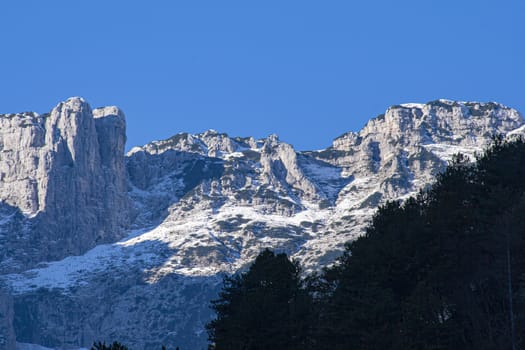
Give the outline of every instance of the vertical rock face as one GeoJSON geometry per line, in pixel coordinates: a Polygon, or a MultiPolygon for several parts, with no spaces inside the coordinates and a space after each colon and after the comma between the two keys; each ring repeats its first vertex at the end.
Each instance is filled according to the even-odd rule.
{"type": "Polygon", "coordinates": [[[11,297],[7,293],[7,292],[0,287],[0,350],[11,350],[15,349],[15,335],[13,327],[13,318],[14,314],[13,309],[13,301],[11,297]]]}
{"type": "Polygon", "coordinates": [[[11,220],[13,225],[20,224],[21,230],[11,235],[3,230],[3,246],[13,252],[12,256],[3,256],[2,267],[6,268],[6,260],[15,269],[19,267],[28,267],[40,261],[56,260],[68,255],[80,254],[99,243],[113,241],[121,235],[127,223],[129,206],[126,191],[126,179],[124,165],[125,122],[123,113],[116,108],[108,107],[92,111],[89,105],[82,98],[72,98],[56,106],[49,114],[41,115],[30,113],[0,116],[0,196],[3,211],[12,212],[11,220]]]}
{"type": "Polygon", "coordinates": [[[23,212],[29,214],[36,214],[44,204],[45,196],[45,188],[47,184],[46,163],[50,161],[44,156],[46,152],[41,152],[44,145],[46,136],[45,127],[45,118],[33,113],[23,113],[14,115],[3,115],[0,119],[0,195],[3,202],[19,209],[23,212]]]}

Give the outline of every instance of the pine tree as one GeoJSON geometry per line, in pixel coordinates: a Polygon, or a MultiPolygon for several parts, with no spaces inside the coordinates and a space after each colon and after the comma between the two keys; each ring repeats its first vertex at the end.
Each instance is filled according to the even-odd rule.
{"type": "Polygon", "coordinates": [[[212,320],[207,326],[211,348],[219,350],[226,349],[230,350],[273,349],[295,349],[304,348],[306,341],[306,333],[309,298],[301,287],[300,270],[298,264],[291,262],[285,254],[276,254],[266,249],[260,254],[247,272],[241,275],[230,277],[225,277],[223,287],[218,299],[212,302],[212,308],[217,314],[216,319],[212,320]]]}
{"type": "Polygon", "coordinates": [[[98,344],[96,341],[93,345],[91,349],[92,350],[128,350],[128,348],[120,343],[116,341],[109,345],[106,345],[105,342],[100,342],[99,340],[98,344]]]}
{"type": "Polygon", "coordinates": [[[494,145],[472,165],[465,157],[458,156],[430,189],[402,203],[388,203],[379,209],[365,235],[347,246],[347,251],[336,266],[326,271],[323,278],[328,286],[326,305],[321,309],[329,326],[322,329],[318,338],[329,349],[516,349],[523,345],[524,334],[525,278],[525,219],[523,213],[525,208],[525,143],[521,140],[510,143],[497,138],[494,145]]]}

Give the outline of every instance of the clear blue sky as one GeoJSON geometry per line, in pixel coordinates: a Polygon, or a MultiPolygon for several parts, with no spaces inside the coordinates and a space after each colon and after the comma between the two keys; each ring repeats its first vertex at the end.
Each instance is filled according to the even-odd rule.
{"type": "Polygon", "coordinates": [[[264,137],[273,132],[302,150],[327,147],[333,138],[347,131],[360,129],[367,120],[383,112],[389,105],[407,102],[425,102],[440,98],[502,102],[525,113],[525,0],[483,0],[285,1],[203,1],[106,1],[2,0],[0,4],[0,113],[27,111],[46,112],[59,102],[71,96],[84,96],[92,106],[117,105],[125,111],[128,122],[128,147],[168,137],[179,132],[200,132],[211,128],[236,136],[264,137]]]}

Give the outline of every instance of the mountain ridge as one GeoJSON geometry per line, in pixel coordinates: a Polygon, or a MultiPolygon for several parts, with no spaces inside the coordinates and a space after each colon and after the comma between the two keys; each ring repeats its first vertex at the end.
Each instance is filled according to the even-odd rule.
{"type": "MultiPolygon", "coordinates": [[[[14,301],[14,331],[18,341],[46,346],[72,348],[89,345],[94,338],[110,341],[117,338],[137,349],[148,348],[164,343],[190,348],[204,347],[205,339],[202,326],[211,315],[206,305],[217,293],[222,275],[243,269],[261,249],[268,247],[291,254],[311,271],[331,263],[342,251],[344,243],[361,234],[378,205],[388,200],[406,198],[429,184],[457,151],[473,156],[489,143],[493,135],[520,133],[525,123],[519,112],[500,104],[438,100],[425,104],[408,104],[390,107],[383,116],[372,119],[358,132],[349,132],[337,137],[329,147],[315,151],[298,151],[274,135],[259,140],[249,137],[233,137],[211,130],[198,134],[180,133],[168,139],[133,148],[124,155],[121,129],[114,124],[124,120],[123,113],[114,107],[93,110],[85,119],[109,121],[95,129],[103,145],[116,138],[121,141],[117,146],[104,148],[112,156],[98,158],[93,164],[107,164],[104,177],[111,183],[127,183],[110,193],[116,198],[126,198],[130,206],[120,205],[118,212],[130,224],[110,242],[84,247],[84,252],[51,262],[40,261],[17,273],[5,266],[0,277],[9,287],[14,301]],[[64,307],[76,310],[72,315],[63,315],[64,307]],[[62,335],[57,334],[65,325],[69,325],[62,335]]],[[[104,215],[89,206],[63,209],[71,215],[104,215]]],[[[74,98],[65,102],[73,115],[80,109],[90,110],[83,100],[74,98]]]]}

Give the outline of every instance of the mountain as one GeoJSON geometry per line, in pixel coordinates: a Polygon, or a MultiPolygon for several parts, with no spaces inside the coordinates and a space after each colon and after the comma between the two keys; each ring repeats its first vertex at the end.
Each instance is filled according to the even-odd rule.
{"type": "Polygon", "coordinates": [[[125,126],[124,114],[116,107],[93,109],[81,98],[72,98],[60,104],[50,114],[21,113],[0,116],[0,197],[2,204],[0,211],[0,279],[8,291],[0,294],[7,306],[0,319],[0,330],[6,329],[1,348],[11,349],[14,337],[20,343],[70,349],[89,346],[93,340],[120,341],[136,349],[160,348],[160,344],[190,349],[206,348],[206,335],[203,326],[212,316],[208,306],[221,287],[222,275],[244,269],[264,247],[286,252],[301,262],[309,272],[330,264],[341,254],[345,242],[362,234],[378,205],[390,199],[403,199],[430,184],[456,152],[473,156],[489,143],[493,135],[522,135],[525,122],[517,111],[497,103],[460,102],[439,100],[423,104],[405,104],[391,107],[383,114],[369,121],[361,131],[346,133],[335,139],[330,147],[316,151],[298,151],[274,135],[261,139],[233,137],[211,130],[195,135],[183,133],[162,141],[155,141],[124,154],[125,126]]]}

